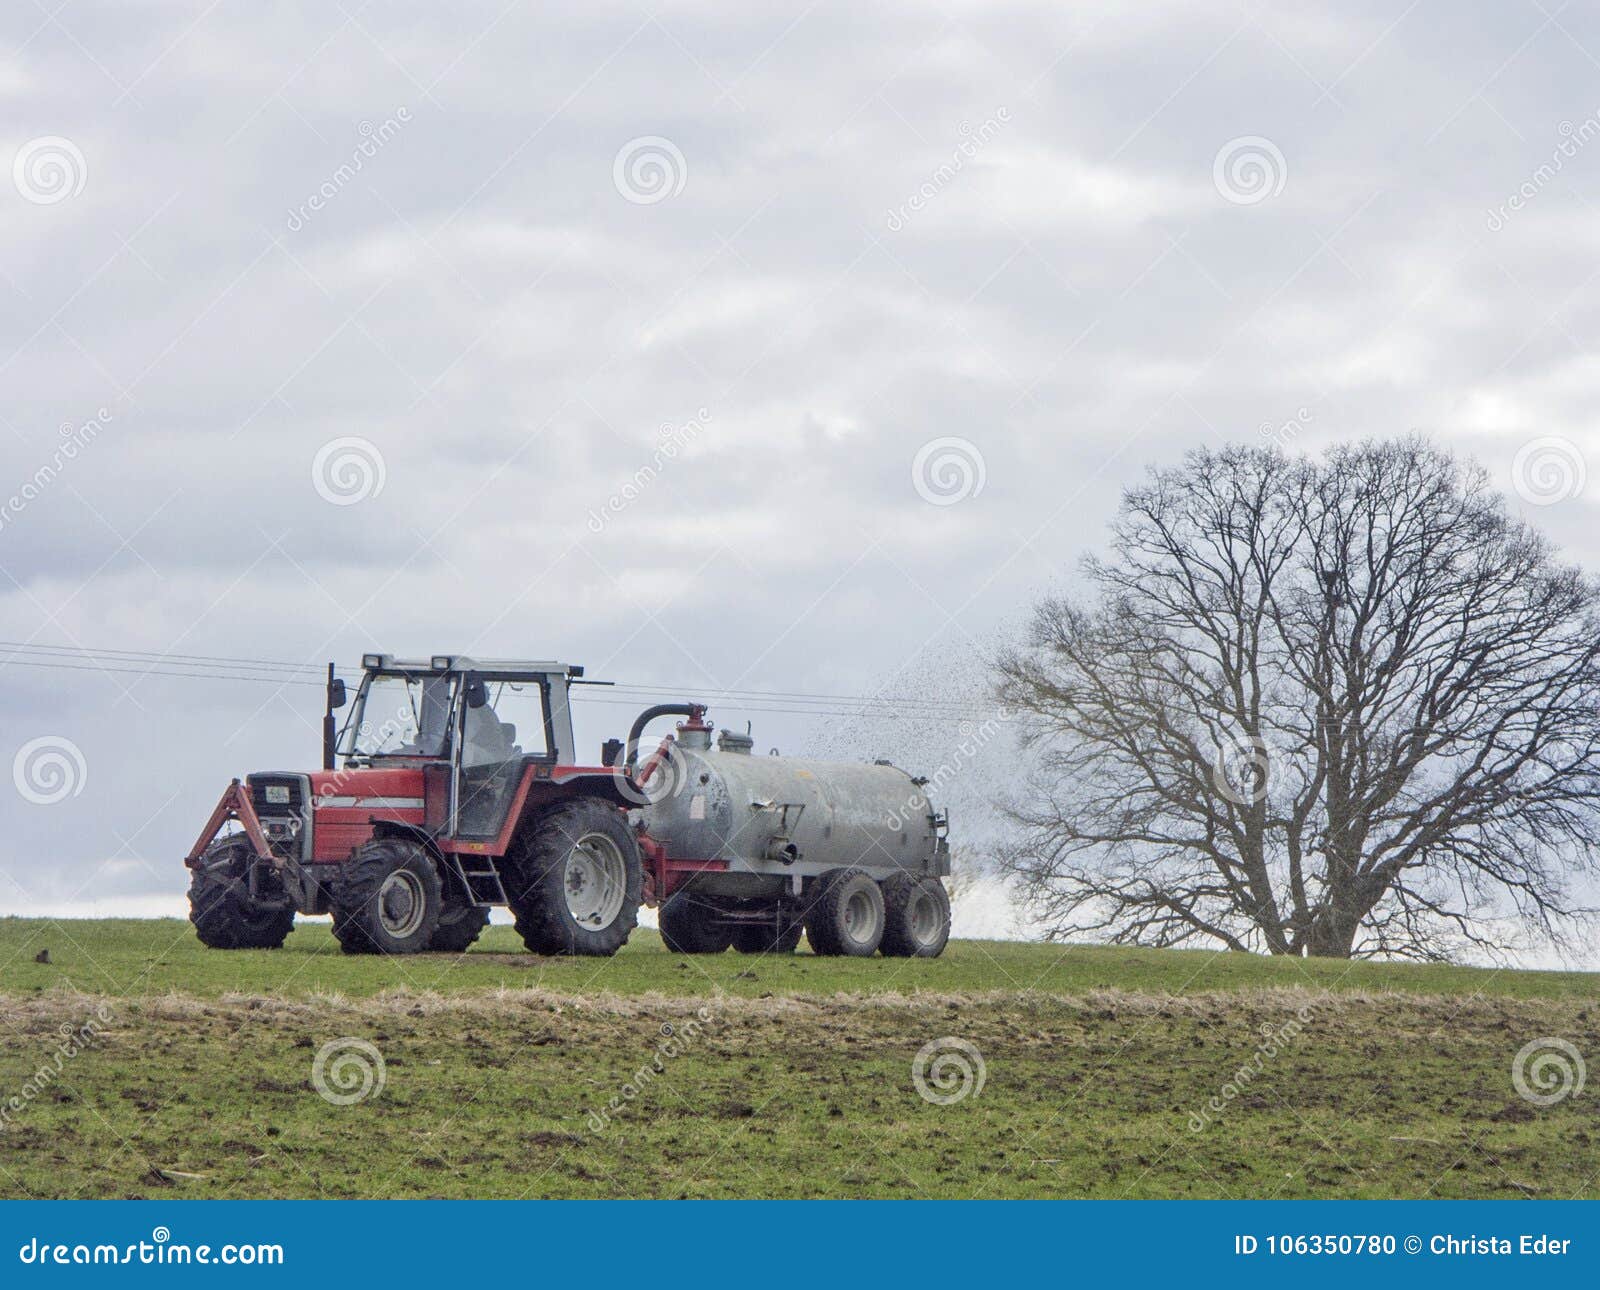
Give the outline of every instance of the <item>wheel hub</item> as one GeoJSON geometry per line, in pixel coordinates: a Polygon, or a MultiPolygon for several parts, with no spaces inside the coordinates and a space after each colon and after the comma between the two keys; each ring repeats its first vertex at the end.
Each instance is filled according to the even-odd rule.
{"type": "Polygon", "coordinates": [[[863,943],[869,939],[874,921],[874,912],[871,900],[865,892],[857,891],[846,900],[843,915],[845,930],[852,940],[863,943]]]}
{"type": "Polygon", "coordinates": [[[385,877],[378,894],[378,909],[380,921],[385,931],[399,940],[415,933],[422,924],[425,911],[425,898],[421,884],[415,875],[403,870],[398,870],[385,877]]]}
{"type": "Polygon", "coordinates": [[[626,866],[621,851],[612,839],[602,833],[590,833],[577,840],[567,857],[563,885],[568,912],[578,925],[598,930],[610,926],[620,914],[626,895],[626,866]]]}

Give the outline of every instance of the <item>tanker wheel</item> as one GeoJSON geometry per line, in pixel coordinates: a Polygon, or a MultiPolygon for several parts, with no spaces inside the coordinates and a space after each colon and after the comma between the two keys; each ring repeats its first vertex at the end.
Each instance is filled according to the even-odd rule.
{"type": "Polygon", "coordinates": [[[469,903],[459,891],[459,879],[446,884],[443,905],[438,925],[428,946],[431,952],[462,953],[477,940],[489,921],[488,908],[469,903]]]}
{"type": "Polygon", "coordinates": [[[884,936],[885,918],[883,894],[877,883],[859,868],[831,870],[817,879],[809,894],[809,903],[805,916],[805,930],[813,951],[819,955],[863,957],[873,955],[884,936]]]}
{"type": "Polygon", "coordinates": [[[377,838],[364,843],[341,868],[332,885],[331,900],[335,935],[345,953],[413,954],[429,949],[444,909],[443,885],[432,855],[421,844],[402,838],[377,838]]]}
{"type": "Polygon", "coordinates": [[[623,812],[609,802],[577,797],[543,812],[527,835],[521,836],[505,869],[507,896],[517,929],[529,951],[542,954],[612,955],[625,944],[635,926],[642,898],[643,870],[637,842],[623,812]]]}
{"type": "Polygon", "coordinates": [[[792,954],[797,947],[803,928],[799,922],[791,922],[786,919],[780,923],[775,920],[771,922],[737,925],[732,929],[732,946],[740,954],[792,954]]]}
{"type": "Polygon", "coordinates": [[[949,898],[938,878],[900,874],[887,879],[882,885],[885,909],[885,929],[880,948],[885,956],[934,958],[941,954],[949,938],[951,921],[949,898]]]}
{"type": "Polygon", "coordinates": [[[659,913],[660,932],[665,946],[670,952],[686,954],[721,954],[734,943],[736,933],[732,927],[720,922],[723,912],[694,890],[692,885],[685,884],[662,903],[659,913]]]}
{"type": "Polygon", "coordinates": [[[214,841],[206,850],[192,875],[189,891],[190,919],[202,944],[218,949],[279,948],[292,928],[295,910],[263,907],[250,898],[246,885],[252,853],[249,841],[240,834],[214,841]]]}

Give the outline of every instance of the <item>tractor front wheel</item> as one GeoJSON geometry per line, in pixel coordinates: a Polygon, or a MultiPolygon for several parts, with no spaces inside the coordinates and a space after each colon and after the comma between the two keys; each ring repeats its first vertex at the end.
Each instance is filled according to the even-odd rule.
{"type": "Polygon", "coordinates": [[[444,905],[442,882],[432,856],[420,843],[400,838],[377,838],[364,843],[342,867],[331,892],[334,933],[345,953],[413,954],[428,949],[436,933],[444,905]]]}
{"type": "Polygon", "coordinates": [[[279,948],[293,927],[295,909],[261,905],[249,895],[248,878],[253,855],[250,843],[240,834],[216,840],[207,849],[193,872],[189,892],[190,918],[202,943],[214,949],[279,948]]]}
{"type": "Polygon", "coordinates": [[[444,903],[438,926],[428,947],[433,952],[461,953],[467,950],[478,938],[489,921],[489,910],[485,907],[471,904],[460,894],[460,879],[455,879],[446,887],[444,903]]]}
{"type": "Polygon", "coordinates": [[[592,798],[576,798],[546,809],[515,844],[505,874],[507,895],[516,928],[528,949],[536,954],[612,955],[625,944],[635,926],[642,898],[643,870],[638,844],[623,812],[612,804],[592,798]]]}

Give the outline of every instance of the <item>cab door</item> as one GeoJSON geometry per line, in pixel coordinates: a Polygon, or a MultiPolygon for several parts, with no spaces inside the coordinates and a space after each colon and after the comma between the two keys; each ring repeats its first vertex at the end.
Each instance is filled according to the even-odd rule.
{"type": "Polygon", "coordinates": [[[525,767],[533,762],[551,762],[548,692],[543,680],[526,677],[499,677],[484,673],[463,685],[452,758],[456,767],[453,811],[454,835],[465,840],[485,840],[499,836],[516,795],[525,767]]]}

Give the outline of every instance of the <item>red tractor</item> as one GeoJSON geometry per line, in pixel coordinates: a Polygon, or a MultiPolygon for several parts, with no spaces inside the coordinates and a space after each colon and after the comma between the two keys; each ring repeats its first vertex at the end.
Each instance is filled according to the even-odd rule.
{"type": "Polygon", "coordinates": [[[332,914],[335,934],[346,953],[460,952],[478,938],[494,905],[508,905],[527,948],[541,954],[611,955],[629,939],[641,904],[661,905],[662,934],[670,948],[686,952],[793,950],[803,926],[818,953],[936,955],[949,935],[949,907],[940,877],[950,871],[944,819],[933,811],[918,781],[884,763],[856,766],[750,756],[750,738],[724,731],[715,750],[702,704],[659,705],[641,712],[626,741],[608,741],[598,765],[577,764],[568,701],[583,669],[562,663],[433,657],[425,661],[369,653],[349,719],[336,739],[332,711],[345,703],[344,685],[330,674],[321,772],[259,772],[229,785],[189,855],[191,919],[202,942],[219,949],[281,946],[297,914],[332,914]],[[649,721],[668,714],[686,718],[642,764],[635,764],[638,741],[649,721]]]}

